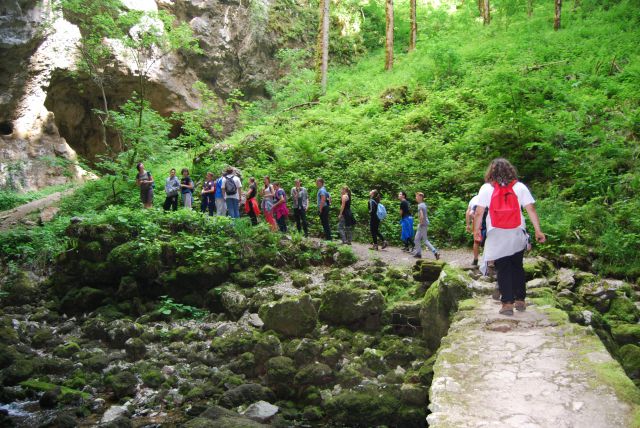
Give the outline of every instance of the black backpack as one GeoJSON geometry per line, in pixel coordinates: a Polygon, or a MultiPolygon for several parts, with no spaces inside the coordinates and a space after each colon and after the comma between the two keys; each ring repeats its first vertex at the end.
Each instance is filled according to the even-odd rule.
{"type": "Polygon", "coordinates": [[[236,193],[237,192],[237,188],[236,184],[234,180],[234,176],[227,176],[225,182],[225,193],[228,195],[232,195],[236,193]]]}

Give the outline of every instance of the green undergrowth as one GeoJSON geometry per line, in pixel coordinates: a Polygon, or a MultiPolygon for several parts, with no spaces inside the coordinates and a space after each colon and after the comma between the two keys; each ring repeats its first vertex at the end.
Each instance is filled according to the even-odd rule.
{"type": "Polygon", "coordinates": [[[0,190],[0,211],[8,210],[35,200],[43,198],[51,194],[65,190],[71,187],[71,184],[65,184],[61,185],[57,185],[46,187],[40,190],[23,193],[21,193],[9,190],[0,190]]]}

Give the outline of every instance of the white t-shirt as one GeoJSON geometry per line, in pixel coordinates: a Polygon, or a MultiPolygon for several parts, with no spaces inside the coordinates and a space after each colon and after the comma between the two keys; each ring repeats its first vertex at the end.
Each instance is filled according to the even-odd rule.
{"type": "MultiPolygon", "coordinates": [[[[519,201],[521,207],[536,203],[528,188],[522,182],[518,182],[514,185],[513,189],[519,201]]],[[[478,195],[477,205],[487,208],[489,207],[494,189],[492,185],[493,184],[485,183],[481,188],[478,195]]],[[[493,230],[490,214],[487,215],[487,231],[493,230]]],[[[526,229],[524,216],[521,212],[521,228],[526,229]]]]}
{"type": "Polygon", "coordinates": [[[478,205],[479,197],[480,196],[476,195],[470,200],[468,207],[469,210],[473,210],[478,205]]]}
{"type": "MultiPolygon", "coordinates": [[[[225,200],[226,198],[235,199],[239,199],[239,192],[242,185],[241,181],[240,180],[237,176],[233,176],[234,183],[236,184],[236,192],[233,194],[225,194],[225,200]]],[[[227,177],[225,176],[222,181],[222,189],[226,189],[225,188],[227,177]]]]}

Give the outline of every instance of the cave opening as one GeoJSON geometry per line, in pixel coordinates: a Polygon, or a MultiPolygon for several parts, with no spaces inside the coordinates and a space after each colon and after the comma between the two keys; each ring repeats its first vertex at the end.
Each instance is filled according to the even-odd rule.
{"type": "Polygon", "coordinates": [[[0,135],[8,136],[12,134],[13,132],[13,125],[11,122],[7,121],[2,121],[4,122],[0,122],[0,135]]]}

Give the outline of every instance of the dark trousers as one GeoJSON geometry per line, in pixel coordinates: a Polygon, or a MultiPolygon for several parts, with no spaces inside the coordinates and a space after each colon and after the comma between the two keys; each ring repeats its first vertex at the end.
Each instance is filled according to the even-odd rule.
{"type": "Polygon", "coordinates": [[[322,225],[325,239],[330,241],[332,239],[331,236],[331,231],[329,217],[329,206],[325,205],[322,209],[320,213],[320,218],[322,225]]]}
{"type": "Polygon", "coordinates": [[[526,296],[525,282],[525,273],[523,263],[524,250],[509,256],[495,260],[495,266],[497,274],[497,280],[501,296],[502,303],[511,303],[517,300],[524,300],[526,296]]]}
{"type": "Polygon", "coordinates": [[[287,216],[283,215],[282,215],[276,219],[276,222],[280,231],[280,232],[285,233],[287,232],[287,216]]]}
{"type": "Polygon", "coordinates": [[[253,205],[250,205],[250,209],[248,213],[249,218],[250,217],[252,226],[253,225],[257,225],[258,224],[256,212],[254,210],[253,205]]]}
{"type": "Polygon", "coordinates": [[[206,194],[201,196],[201,212],[203,213],[207,211],[208,209],[209,215],[209,216],[213,216],[215,211],[215,200],[212,194],[206,194]]]}
{"type": "Polygon", "coordinates": [[[379,229],[380,225],[380,221],[376,214],[376,217],[370,219],[370,230],[374,245],[378,245],[378,239],[379,237],[383,243],[385,240],[384,236],[380,233],[379,229]]]}
{"type": "Polygon", "coordinates": [[[165,200],[163,205],[163,209],[166,211],[171,210],[175,211],[177,210],[178,200],[178,195],[174,195],[172,196],[167,196],[165,200]]]}
{"type": "Polygon", "coordinates": [[[294,208],[294,216],[296,224],[297,229],[298,233],[304,231],[304,236],[307,237],[308,235],[308,225],[306,217],[306,210],[303,208],[294,208]]]}

